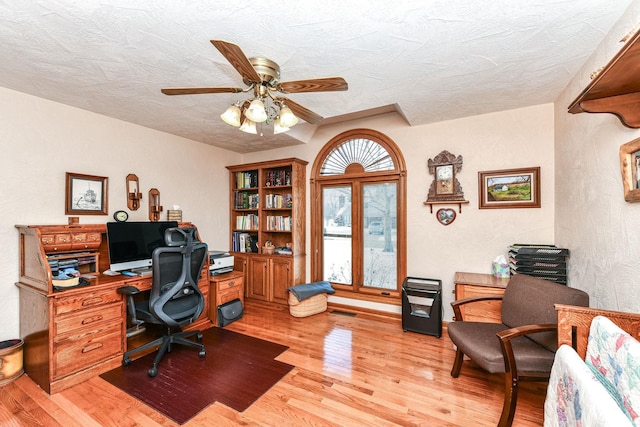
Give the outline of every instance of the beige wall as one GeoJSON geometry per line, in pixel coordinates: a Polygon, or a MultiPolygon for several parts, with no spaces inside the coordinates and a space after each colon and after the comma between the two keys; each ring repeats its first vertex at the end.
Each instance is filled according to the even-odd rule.
{"type": "MultiPolygon", "coordinates": [[[[454,271],[489,272],[491,261],[497,254],[504,254],[511,243],[552,243],[570,249],[570,284],[590,292],[593,307],[640,312],[637,286],[640,273],[640,204],[625,203],[623,199],[618,156],[618,146],[640,136],[640,130],[626,129],[612,114],[567,114],[567,105],[588,85],[590,72],[604,65],[620,49],[619,39],[640,20],[640,0],[636,0],[600,47],[555,103],[413,127],[393,114],[320,128],[307,144],[243,156],[6,89],[0,88],[0,138],[3,150],[0,165],[3,190],[0,211],[0,292],[4,301],[0,313],[0,341],[19,335],[18,274],[17,224],[59,224],[68,221],[64,213],[64,173],[68,171],[109,177],[109,213],[124,207],[124,178],[129,172],[138,174],[144,194],[150,187],[159,187],[165,209],[176,203],[183,207],[185,220],[194,221],[211,248],[228,249],[228,177],[225,165],[295,156],[310,161],[309,169],[321,147],[336,134],[355,127],[368,127],[389,135],[401,148],[408,170],[408,275],[443,279],[445,319],[450,321],[454,271]],[[477,171],[530,166],[541,166],[542,209],[478,210],[477,171]],[[463,170],[458,176],[469,203],[451,226],[441,226],[423,204],[432,178],[426,168],[427,160],[445,149],[464,158],[463,170]]],[[[111,220],[110,216],[81,216],[81,223],[102,223],[111,220]]],[[[147,220],[146,208],[132,214],[132,220],[147,220]]]]}
{"type": "Polygon", "coordinates": [[[613,114],[567,114],[567,107],[589,83],[591,72],[603,66],[618,52],[622,45],[619,41],[630,29],[640,21],[640,1],[635,1],[578,74],[573,79],[556,103],[555,112],[556,129],[555,133],[556,181],[556,214],[555,227],[556,243],[571,248],[570,279],[572,286],[582,288],[590,294],[592,307],[640,313],[640,204],[624,202],[619,159],[619,146],[640,136],[640,130],[627,129],[613,114]]]}
{"type": "MultiPolygon", "coordinates": [[[[443,285],[444,320],[451,320],[452,314],[449,303],[453,298],[453,278],[456,271],[489,273],[492,260],[498,255],[507,253],[509,244],[518,243],[554,244],[553,104],[548,104],[526,108],[489,114],[423,126],[409,127],[397,114],[392,114],[321,128],[306,145],[245,155],[243,160],[248,162],[294,156],[309,161],[308,176],[317,154],[326,143],[337,134],[352,128],[371,128],[386,134],[400,147],[408,170],[407,200],[408,224],[407,249],[408,257],[407,274],[412,276],[442,279],[443,285]],[[516,209],[478,210],[478,171],[524,167],[541,166],[541,209],[516,209]],[[456,155],[463,155],[463,170],[457,175],[469,204],[463,205],[462,212],[450,226],[442,226],[423,204],[433,177],[427,171],[427,161],[446,149],[456,155]]],[[[398,312],[400,308],[358,303],[367,307],[398,312]]],[[[332,296],[331,301],[345,302],[332,296]]]]}
{"type": "Polygon", "coordinates": [[[231,152],[109,118],[10,90],[0,88],[0,140],[3,146],[0,161],[2,196],[0,212],[0,293],[2,300],[0,312],[0,340],[19,337],[19,316],[18,289],[14,284],[18,279],[18,234],[14,224],[67,224],[67,217],[64,213],[65,171],[109,177],[109,216],[80,216],[80,223],[104,223],[112,220],[112,212],[126,207],[125,190],[125,176],[130,173],[138,174],[143,195],[142,208],[130,215],[131,220],[148,221],[147,191],[154,186],[159,189],[165,210],[176,204],[181,206],[184,220],[193,222],[212,249],[228,249],[228,175],[224,165],[240,163],[240,155],[231,152]]]}

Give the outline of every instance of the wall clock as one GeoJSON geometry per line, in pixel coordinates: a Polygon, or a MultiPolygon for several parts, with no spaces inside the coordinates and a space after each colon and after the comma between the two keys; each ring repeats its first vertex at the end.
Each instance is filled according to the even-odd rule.
{"type": "Polygon", "coordinates": [[[119,222],[123,222],[127,221],[129,216],[127,212],[122,210],[119,210],[115,212],[113,216],[116,221],[119,222]]]}
{"type": "Polygon", "coordinates": [[[429,189],[427,202],[440,201],[464,201],[464,195],[460,184],[456,176],[462,170],[463,159],[461,155],[456,156],[445,150],[440,153],[433,159],[428,159],[428,169],[430,174],[434,175],[434,179],[429,189]]]}
{"type": "MultiPolygon", "coordinates": [[[[428,197],[424,204],[429,206],[433,214],[433,204],[458,204],[460,213],[462,204],[470,203],[464,199],[462,188],[457,178],[457,174],[461,171],[463,160],[461,155],[456,156],[449,152],[444,150],[434,158],[428,160],[428,171],[434,178],[429,188],[428,197]]],[[[445,225],[450,224],[455,218],[455,214],[452,219],[447,218],[442,222],[438,214],[437,216],[439,221],[445,225]]],[[[445,211],[450,215],[450,209],[445,211]]]]}

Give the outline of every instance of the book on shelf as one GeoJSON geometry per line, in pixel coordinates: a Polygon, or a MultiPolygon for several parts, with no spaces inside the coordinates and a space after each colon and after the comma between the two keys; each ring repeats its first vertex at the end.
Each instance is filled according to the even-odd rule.
{"type": "Polygon", "coordinates": [[[292,208],[292,199],[291,194],[266,194],[265,197],[265,207],[269,209],[292,208]]]}
{"type": "Polygon", "coordinates": [[[243,230],[258,230],[259,219],[258,215],[254,214],[248,214],[246,215],[240,215],[236,217],[236,229],[243,230]]]}
{"type": "Polygon", "coordinates": [[[266,187],[281,186],[290,186],[292,182],[292,170],[271,170],[266,172],[265,177],[266,178],[265,183],[266,187]]]}
{"type": "Polygon", "coordinates": [[[292,217],[290,216],[270,215],[266,217],[266,229],[269,231],[292,231],[292,217]]]}
{"type": "Polygon", "coordinates": [[[242,172],[236,172],[236,188],[240,189],[245,188],[256,188],[258,185],[258,175],[257,171],[244,171],[246,172],[240,171],[242,172]]]}
{"type": "Polygon", "coordinates": [[[237,252],[254,253],[258,252],[257,237],[249,233],[243,232],[233,232],[232,237],[232,251],[237,252]]]}
{"type": "Polygon", "coordinates": [[[244,191],[240,191],[236,190],[234,199],[234,209],[258,209],[259,203],[259,195],[256,193],[251,193],[244,191]]]}

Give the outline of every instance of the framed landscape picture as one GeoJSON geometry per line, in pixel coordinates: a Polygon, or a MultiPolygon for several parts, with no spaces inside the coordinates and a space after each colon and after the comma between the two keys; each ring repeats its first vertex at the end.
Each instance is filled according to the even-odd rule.
{"type": "Polygon", "coordinates": [[[71,173],[67,172],[66,177],[65,214],[70,215],[107,215],[108,211],[107,194],[108,177],[104,177],[71,173]]]}
{"type": "Polygon", "coordinates": [[[478,173],[479,185],[479,209],[485,209],[520,208],[538,208],[541,206],[540,201],[540,167],[487,171],[478,173]]]}

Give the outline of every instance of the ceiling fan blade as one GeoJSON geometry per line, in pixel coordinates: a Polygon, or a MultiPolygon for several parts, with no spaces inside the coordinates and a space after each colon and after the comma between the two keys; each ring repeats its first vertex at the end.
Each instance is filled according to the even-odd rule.
{"type": "Polygon", "coordinates": [[[277,99],[283,101],[286,106],[290,108],[293,113],[298,117],[302,119],[311,124],[315,124],[320,122],[324,118],[316,113],[302,106],[287,98],[282,97],[278,97],[277,99]]]}
{"type": "Polygon", "coordinates": [[[178,95],[201,94],[224,93],[238,93],[244,91],[240,88],[234,88],[226,87],[228,88],[218,87],[205,87],[199,88],[195,87],[193,88],[165,88],[161,89],[161,92],[167,95],[178,95]]]}
{"type": "Polygon", "coordinates": [[[291,81],[281,82],[276,84],[276,89],[283,93],[321,92],[326,91],[344,91],[348,90],[348,83],[341,77],[331,77],[329,78],[325,78],[291,81]]]}
{"type": "Polygon", "coordinates": [[[239,73],[243,78],[245,80],[252,82],[260,82],[261,78],[260,77],[248,59],[240,48],[240,47],[235,44],[221,40],[211,40],[211,42],[227,60],[239,73]]]}

